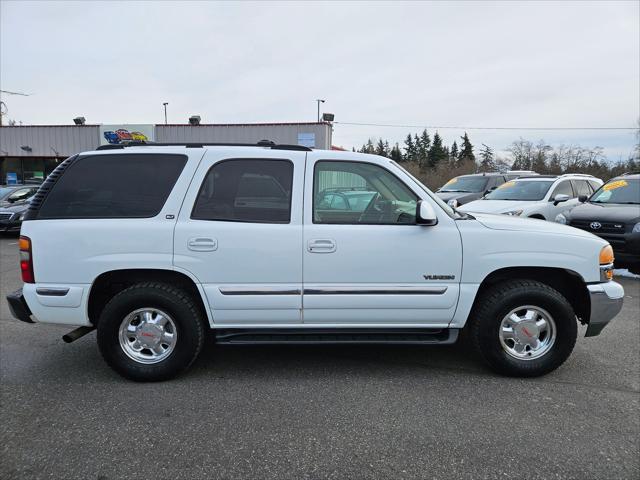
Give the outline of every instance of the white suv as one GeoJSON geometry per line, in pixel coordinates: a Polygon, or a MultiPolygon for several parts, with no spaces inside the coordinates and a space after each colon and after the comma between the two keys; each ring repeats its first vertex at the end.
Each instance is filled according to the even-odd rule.
{"type": "Polygon", "coordinates": [[[473,346],[493,369],[507,375],[536,376],[557,368],[570,355],[577,337],[577,319],[588,326],[586,336],[597,335],[622,307],[623,288],[611,280],[613,256],[610,244],[594,235],[561,225],[490,215],[469,216],[452,210],[397,164],[386,158],[349,152],[317,151],[302,147],[262,143],[256,146],[191,145],[108,146],[68,158],[49,176],[32,201],[21,230],[20,248],[23,288],[7,297],[13,313],[19,320],[78,326],[63,339],[70,342],[96,328],[99,348],[107,363],[127,378],[143,381],[167,379],[183,371],[197,358],[209,329],[218,343],[368,343],[451,344],[465,328],[473,346]]]}
{"type": "Polygon", "coordinates": [[[545,175],[537,175],[517,178],[503,184],[480,199],[461,206],[459,210],[472,213],[495,213],[554,221],[557,215],[571,209],[578,204],[578,197],[582,195],[589,196],[603,184],[602,180],[590,175],[576,174],[566,174],[561,176],[545,175]]]}

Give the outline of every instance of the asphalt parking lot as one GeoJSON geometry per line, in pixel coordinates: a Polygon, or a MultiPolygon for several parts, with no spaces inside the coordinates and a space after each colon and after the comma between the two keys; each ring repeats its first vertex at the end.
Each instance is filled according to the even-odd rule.
{"type": "Polygon", "coordinates": [[[171,382],[138,385],[120,378],[102,362],[93,333],[67,346],[60,338],[69,328],[21,323],[11,318],[4,296],[20,286],[16,237],[1,237],[0,242],[1,293],[0,322],[0,478],[112,479],[125,478],[187,479],[214,478],[524,478],[629,479],[640,477],[640,328],[640,280],[629,278],[618,279],[626,289],[626,303],[621,313],[599,338],[579,338],[574,354],[562,368],[546,377],[530,380],[500,378],[484,368],[461,346],[428,348],[410,347],[208,347],[190,372],[171,382]]]}

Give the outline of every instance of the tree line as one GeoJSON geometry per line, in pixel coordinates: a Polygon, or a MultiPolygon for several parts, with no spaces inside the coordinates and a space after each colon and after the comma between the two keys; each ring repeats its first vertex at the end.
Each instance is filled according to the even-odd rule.
{"type": "Polygon", "coordinates": [[[446,146],[438,132],[431,136],[425,128],[421,133],[407,134],[402,147],[396,142],[392,147],[387,140],[371,138],[357,151],[387,157],[401,164],[414,175],[421,179],[430,189],[437,189],[453,176],[474,173],[515,170],[532,170],[541,174],[585,173],[606,180],[626,172],[640,170],[640,139],[629,159],[615,162],[608,161],[601,147],[586,147],[569,145],[551,146],[543,140],[535,142],[521,138],[513,142],[507,149],[508,156],[497,156],[493,148],[485,144],[476,149],[466,132],[456,141],[446,146]]]}

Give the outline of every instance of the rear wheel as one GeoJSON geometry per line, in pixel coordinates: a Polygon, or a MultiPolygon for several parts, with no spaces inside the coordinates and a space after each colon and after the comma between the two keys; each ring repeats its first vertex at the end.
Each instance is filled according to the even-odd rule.
{"type": "Polygon", "coordinates": [[[575,315],[570,304],[558,291],[538,281],[524,280],[518,280],[499,284],[490,288],[479,300],[469,324],[469,337],[474,348],[493,370],[505,375],[531,377],[545,374],[559,367],[570,355],[575,345],[577,334],[577,325],[575,315]]]}
{"type": "Polygon", "coordinates": [[[183,291],[170,285],[159,283],[140,283],[132,286],[118,293],[107,303],[100,316],[97,328],[97,339],[99,348],[107,363],[122,376],[137,381],[157,381],[172,378],[187,369],[197,357],[204,342],[205,326],[200,309],[194,300],[183,291]]]}

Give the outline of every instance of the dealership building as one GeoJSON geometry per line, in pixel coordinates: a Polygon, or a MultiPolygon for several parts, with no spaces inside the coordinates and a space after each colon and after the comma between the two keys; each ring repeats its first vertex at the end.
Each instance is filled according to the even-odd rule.
{"type": "Polygon", "coordinates": [[[279,144],[303,145],[311,148],[322,149],[331,149],[332,131],[332,122],[296,123],[215,124],[160,124],[156,125],[148,124],[88,125],[82,124],[82,118],[78,125],[54,125],[4,126],[0,127],[0,184],[11,183],[19,183],[42,180],[65,158],[79,152],[93,150],[100,145],[125,143],[129,141],[148,141],[162,143],[243,143],[254,144],[262,140],[269,140],[279,144]]]}

